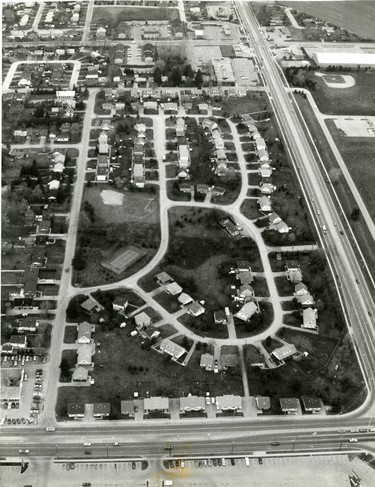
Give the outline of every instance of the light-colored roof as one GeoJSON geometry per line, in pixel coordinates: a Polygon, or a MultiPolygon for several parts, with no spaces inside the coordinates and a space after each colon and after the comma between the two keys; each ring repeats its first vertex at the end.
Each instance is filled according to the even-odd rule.
{"type": "Polygon", "coordinates": [[[150,325],[152,321],[151,318],[146,312],[142,311],[142,312],[136,315],[135,317],[135,321],[136,325],[141,326],[146,326],[150,325]]]}
{"type": "Polygon", "coordinates": [[[90,364],[92,361],[93,347],[89,344],[83,344],[78,346],[78,353],[77,364],[90,364]]]}
{"type": "Polygon", "coordinates": [[[81,304],[81,307],[88,311],[90,311],[94,308],[96,307],[96,303],[94,301],[89,298],[81,304]]]}
{"type": "Polygon", "coordinates": [[[257,312],[258,308],[255,302],[249,302],[244,304],[244,305],[234,316],[244,321],[246,321],[250,319],[253,314],[257,312]]]}
{"type": "Polygon", "coordinates": [[[286,344],[276,349],[272,352],[272,356],[273,355],[280,361],[290,357],[297,353],[297,350],[294,344],[286,344]]]}
{"type": "Polygon", "coordinates": [[[208,368],[212,368],[214,363],[214,357],[213,355],[208,353],[205,353],[201,355],[200,364],[201,367],[208,368]]]}
{"type": "Polygon", "coordinates": [[[187,304],[193,301],[193,299],[189,295],[185,293],[181,293],[179,297],[178,296],[178,301],[182,304],[187,304]]]}
{"type": "Polygon", "coordinates": [[[263,410],[270,409],[271,404],[270,403],[270,398],[267,396],[256,396],[256,400],[257,408],[263,410]]]}
{"type": "Polygon", "coordinates": [[[91,339],[91,335],[93,330],[94,325],[91,324],[86,321],[85,321],[77,325],[78,335],[78,341],[79,341],[84,338],[91,339]]]}
{"type": "Polygon", "coordinates": [[[182,289],[176,282],[172,282],[169,284],[167,284],[165,288],[167,292],[173,295],[177,295],[177,294],[181,293],[182,289]]]}
{"type": "Polygon", "coordinates": [[[189,396],[180,398],[180,410],[193,411],[197,411],[204,410],[205,408],[205,398],[202,396],[196,396],[189,395],[189,396]]]}
{"type": "Polygon", "coordinates": [[[189,306],[189,312],[190,312],[194,315],[199,315],[204,313],[205,312],[205,308],[195,301],[193,301],[189,306]]]}
{"type": "Polygon", "coordinates": [[[280,398],[280,405],[282,410],[299,410],[297,409],[301,406],[300,405],[298,398],[280,398]]]}
{"type": "Polygon", "coordinates": [[[173,279],[170,275],[163,271],[155,276],[157,280],[161,282],[161,283],[165,283],[173,280],[173,279]]]}
{"type": "Polygon", "coordinates": [[[216,396],[216,405],[218,410],[234,410],[241,409],[242,407],[242,400],[240,395],[230,395],[216,396]]]}
{"type": "Polygon", "coordinates": [[[315,52],[316,59],[319,64],[338,65],[375,65],[375,53],[355,52],[341,52],[337,51],[333,52],[326,51],[324,52],[315,52]]]}
{"type": "Polygon", "coordinates": [[[183,356],[186,352],[184,348],[168,339],[165,339],[160,342],[159,346],[160,350],[177,359],[178,359],[183,356]]]}
{"type": "Polygon", "coordinates": [[[144,409],[147,410],[153,411],[162,410],[169,410],[169,399],[166,397],[152,396],[154,397],[145,398],[144,401],[144,409]]]}
{"type": "Polygon", "coordinates": [[[80,366],[75,369],[73,375],[73,381],[86,381],[88,378],[88,369],[85,368],[80,366]]]}

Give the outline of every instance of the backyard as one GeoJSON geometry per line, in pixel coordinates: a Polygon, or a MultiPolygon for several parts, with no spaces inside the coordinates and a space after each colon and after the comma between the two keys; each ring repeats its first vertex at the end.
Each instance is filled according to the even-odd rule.
{"type": "Polygon", "coordinates": [[[186,368],[173,362],[168,358],[143,345],[141,337],[130,337],[130,331],[134,329],[134,325],[129,324],[125,329],[117,328],[109,332],[98,329],[95,335],[96,340],[101,342],[100,354],[94,354],[95,368],[91,375],[95,378],[95,385],[88,387],[61,387],[59,391],[56,412],[59,421],[66,418],[67,407],[69,403],[76,403],[111,402],[111,418],[116,419],[120,417],[120,401],[133,398],[134,392],[138,392],[141,398],[145,397],[147,391],[151,395],[177,397],[185,396],[189,393],[203,395],[209,390],[212,396],[224,394],[243,394],[241,375],[237,373],[215,374],[202,370],[199,365],[201,352],[195,350],[186,368]]]}

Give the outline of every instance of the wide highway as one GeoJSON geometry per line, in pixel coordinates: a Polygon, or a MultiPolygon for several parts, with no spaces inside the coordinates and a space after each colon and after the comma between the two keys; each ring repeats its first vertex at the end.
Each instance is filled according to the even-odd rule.
{"type": "Polygon", "coordinates": [[[375,370],[375,339],[374,324],[375,310],[373,289],[369,289],[353,249],[342,225],[340,214],[333,199],[322,169],[313,153],[297,114],[297,108],[285,87],[285,82],[269,50],[249,2],[234,1],[235,5],[240,16],[245,30],[254,49],[266,83],[269,88],[271,101],[299,180],[304,193],[323,247],[326,253],[337,287],[355,347],[366,381],[369,393],[364,409],[369,409],[371,416],[374,412],[374,389],[373,385],[375,370]],[[323,232],[323,224],[327,228],[327,232],[323,232]]]}

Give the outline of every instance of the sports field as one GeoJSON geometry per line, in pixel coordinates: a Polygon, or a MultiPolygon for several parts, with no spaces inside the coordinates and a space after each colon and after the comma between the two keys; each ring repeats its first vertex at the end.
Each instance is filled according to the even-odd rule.
{"type": "Polygon", "coordinates": [[[108,258],[102,262],[102,266],[118,275],[122,273],[134,263],[143,257],[147,252],[140,248],[132,245],[121,249],[116,252],[108,258]]]}
{"type": "Polygon", "coordinates": [[[104,185],[100,186],[85,188],[84,198],[83,201],[87,201],[94,207],[96,219],[104,224],[113,223],[128,223],[132,222],[155,223],[159,223],[159,211],[158,196],[146,192],[139,193],[127,191],[120,191],[104,185]]]}

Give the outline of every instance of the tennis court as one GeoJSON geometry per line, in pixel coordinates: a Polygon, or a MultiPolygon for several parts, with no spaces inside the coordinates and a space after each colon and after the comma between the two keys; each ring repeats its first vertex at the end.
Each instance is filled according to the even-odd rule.
{"type": "Polygon", "coordinates": [[[103,261],[102,264],[103,267],[118,275],[122,273],[129,267],[134,263],[144,256],[147,252],[144,250],[135,246],[131,245],[121,249],[117,251],[111,256],[103,261]]]}

